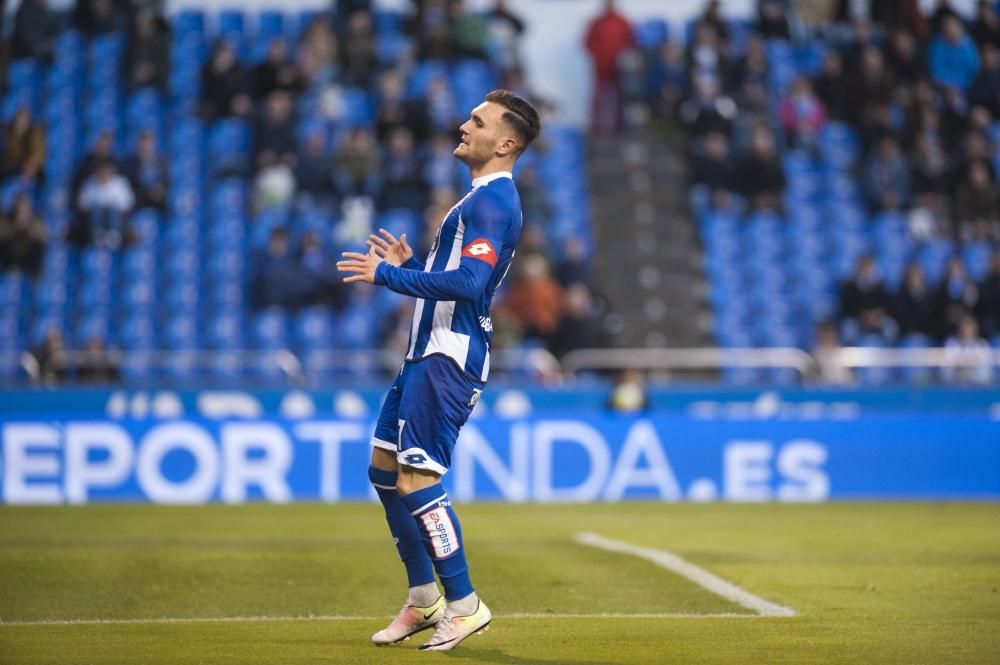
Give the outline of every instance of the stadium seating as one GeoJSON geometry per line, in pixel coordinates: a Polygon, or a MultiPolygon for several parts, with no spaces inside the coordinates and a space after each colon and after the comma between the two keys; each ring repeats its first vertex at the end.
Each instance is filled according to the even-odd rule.
{"type": "MultiPolygon", "coordinates": [[[[186,8],[172,15],[171,69],[166,93],[143,89],[128,93],[119,78],[128,37],[116,32],[90,40],[70,29],[59,35],[52,64],[16,59],[9,69],[10,90],[0,107],[4,121],[24,105],[48,125],[45,186],[32,188],[14,178],[0,184],[0,203],[6,205],[27,186],[51,235],[42,277],[34,283],[18,273],[0,274],[0,379],[10,380],[22,375],[8,358],[38,344],[50,328],[62,329],[71,348],[96,335],[123,350],[124,381],[162,380],[179,384],[196,380],[229,381],[247,378],[285,380],[265,356],[246,367],[238,351],[291,349],[305,359],[337,349],[364,349],[376,345],[378,314],[399,301],[393,299],[352,302],[338,315],[327,309],[250,311],[247,294],[250,257],[265,245],[272,229],[287,225],[296,243],[306,231],[316,232],[331,251],[340,211],[277,207],[251,213],[248,161],[253,139],[251,122],[230,119],[209,123],[197,116],[201,68],[216,37],[231,41],[246,66],[260,60],[272,38],[286,37],[292,46],[317,13],[267,9],[255,14],[229,8],[216,14],[186,8]],[[103,131],[111,131],[116,157],[124,157],[134,150],[141,132],[150,130],[168,160],[171,183],[166,212],[140,208],[130,216],[134,244],[119,252],[95,248],[77,250],[61,241],[72,220],[70,189],[75,166],[103,131]],[[195,352],[201,348],[215,351],[206,362],[195,352]],[[170,352],[165,364],[157,351],[170,352]]],[[[545,186],[554,193],[555,218],[550,230],[553,247],[572,234],[592,245],[585,180],[583,138],[578,130],[552,122],[544,134],[550,150],[524,156],[523,163],[534,163],[545,186]]],[[[420,97],[434,77],[444,78],[461,107],[471,107],[499,82],[490,63],[467,59],[453,64],[418,61],[408,75],[407,94],[420,97]]],[[[347,128],[373,125],[377,102],[366,90],[342,89],[343,116],[335,121],[322,116],[311,94],[299,100],[300,139],[314,131],[325,132],[331,148],[347,128]]],[[[412,48],[412,39],[402,33],[403,17],[393,12],[374,13],[380,63],[392,63],[412,48]]],[[[380,211],[376,223],[416,239],[422,234],[422,219],[406,211],[380,211]]],[[[650,25],[648,39],[662,39],[666,25],[650,25]]]]}

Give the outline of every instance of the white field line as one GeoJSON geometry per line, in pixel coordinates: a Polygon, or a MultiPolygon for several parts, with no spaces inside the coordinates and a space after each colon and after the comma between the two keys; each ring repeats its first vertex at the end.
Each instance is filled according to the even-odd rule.
{"type": "MultiPolygon", "coordinates": [[[[156,624],[223,623],[278,622],[320,622],[385,620],[390,617],[335,615],[315,615],[311,616],[246,616],[224,617],[161,617],[141,619],[92,619],[0,621],[0,626],[48,626],[156,624]]],[[[493,616],[503,619],[668,619],[759,618],[759,615],[735,613],[554,613],[500,613],[493,616]]]]}
{"type": "Polygon", "coordinates": [[[594,533],[579,533],[576,537],[577,542],[612,552],[628,554],[644,559],[681,576],[725,599],[767,617],[788,617],[798,615],[794,609],[770,602],[695,565],[668,551],[637,546],[625,542],[612,540],[594,533]]]}

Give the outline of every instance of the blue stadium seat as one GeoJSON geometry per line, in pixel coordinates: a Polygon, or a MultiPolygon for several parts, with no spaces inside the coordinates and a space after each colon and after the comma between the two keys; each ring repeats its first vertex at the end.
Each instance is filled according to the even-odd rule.
{"type": "Polygon", "coordinates": [[[196,317],[191,313],[173,315],[168,318],[160,335],[160,343],[164,348],[177,349],[193,349],[198,347],[198,332],[199,328],[196,317]]]}
{"type": "Polygon", "coordinates": [[[144,348],[136,350],[128,350],[123,356],[121,368],[122,376],[125,381],[132,384],[142,386],[146,386],[157,375],[154,368],[152,351],[144,348]]]}
{"type": "Polygon", "coordinates": [[[151,310],[147,309],[122,318],[118,327],[118,343],[126,350],[142,349],[151,349],[155,347],[156,333],[156,325],[151,310]]]}
{"type": "Polygon", "coordinates": [[[243,349],[243,336],[244,322],[242,316],[238,311],[229,310],[220,312],[209,317],[205,339],[211,348],[218,349],[243,349]]]}
{"type": "Polygon", "coordinates": [[[145,278],[133,277],[135,278],[129,279],[122,292],[121,299],[121,304],[130,310],[140,310],[148,308],[154,305],[157,300],[157,294],[153,278],[145,278]]]}
{"type": "Polygon", "coordinates": [[[293,329],[294,340],[299,348],[306,350],[328,348],[332,346],[334,338],[334,330],[331,311],[321,307],[311,307],[300,312],[294,320],[293,329]]]}
{"type": "Polygon", "coordinates": [[[253,317],[251,332],[252,341],[257,348],[266,350],[283,348],[287,348],[287,318],[285,312],[279,308],[269,308],[256,313],[253,317]]]}

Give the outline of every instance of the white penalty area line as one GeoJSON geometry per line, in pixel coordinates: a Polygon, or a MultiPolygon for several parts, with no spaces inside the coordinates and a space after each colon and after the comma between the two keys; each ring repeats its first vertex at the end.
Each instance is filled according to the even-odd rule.
{"type": "MultiPolygon", "coordinates": [[[[96,625],[125,625],[217,623],[294,622],[337,622],[386,620],[386,616],[318,615],[306,616],[247,616],[225,617],[164,617],[128,619],[86,619],[6,621],[0,620],[0,628],[7,626],[63,626],[96,625]]],[[[760,618],[757,614],[736,613],[506,613],[494,614],[497,619],[678,619],[760,618]]]]}
{"type": "Polygon", "coordinates": [[[721,578],[714,574],[668,551],[637,546],[629,543],[608,539],[596,533],[577,533],[576,539],[579,543],[612,552],[627,554],[644,559],[681,576],[725,599],[752,611],[763,617],[790,617],[798,614],[794,609],[773,603],[721,578]]]}

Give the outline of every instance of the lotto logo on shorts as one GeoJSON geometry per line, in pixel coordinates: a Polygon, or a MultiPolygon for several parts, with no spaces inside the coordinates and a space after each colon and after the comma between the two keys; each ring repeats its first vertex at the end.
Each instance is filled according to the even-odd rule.
{"type": "Polygon", "coordinates": [[[478,238],[466,245],[463,249],[462,256],[476,258],[484,261],[493,267],[497,264],[498,258],[495,250],[491,243],[485,238],[478,238]]]}
{"type": "Polygon", "coordinates": [[[445,558],[459,549],[458,541],[454,526],[445,508],[439,507],[421,515],[421,519],[426,530],[430,536],[435,558],[445,558]]]}

